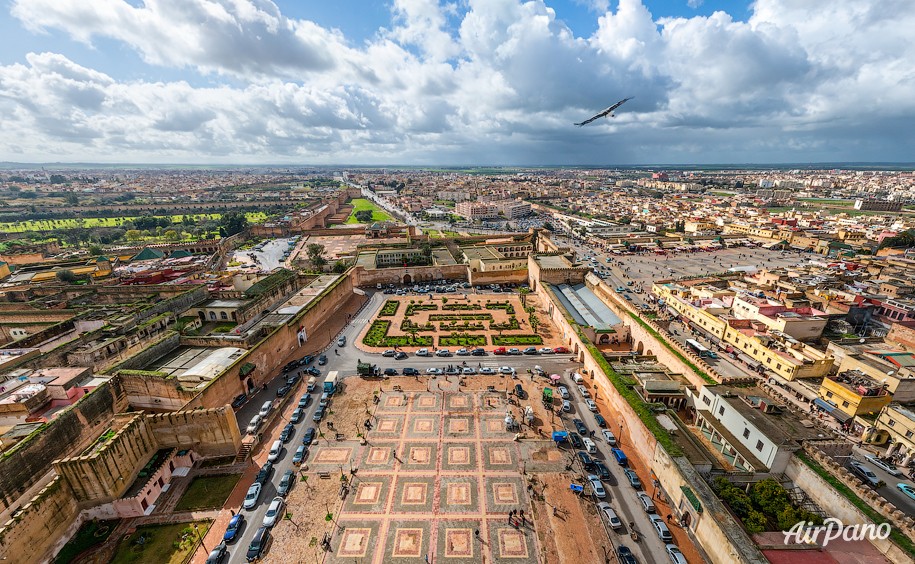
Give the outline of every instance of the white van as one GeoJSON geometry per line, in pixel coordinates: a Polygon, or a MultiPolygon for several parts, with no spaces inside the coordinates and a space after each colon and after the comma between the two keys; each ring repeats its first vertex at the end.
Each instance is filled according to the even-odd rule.
{"type": "Polygon", "coordinates": [[[272,445],[268,455],[268,462],[274,463],[278,460],[283,448],[283,444],[281,440],[275,440],[272,445]]]}
{"type": "Polygon", "coordinates": [[[584,445],[587,452],[591,454],[596,454],[597,452],[596,444],[588,437],[583,437],[582,442],[584,445]]]}
{"type": "Polygon", "coordinates": [[[273,401],[266,401],[262,406],[259,412],[260,417],[263,418],[269,414],[271,410],[273,405],[273,401]]]}
{"type": "Polygon", "coordinates": [[[259,415],[254,415],[250,421],[246,429],[246,433],[252,435],[256,433],[260,426],[263,418],[259,415]]]}
{"type": "Polygon", "coordinates": [[[584,379],[582,377],[579,373],[573,373],[572,375],[573,381],[577,384],[579,384],[583,383],[584,379]]]}

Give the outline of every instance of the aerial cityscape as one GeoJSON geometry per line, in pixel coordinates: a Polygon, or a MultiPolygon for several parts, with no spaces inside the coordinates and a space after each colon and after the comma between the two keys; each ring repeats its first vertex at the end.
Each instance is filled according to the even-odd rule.
{"type": "Polygon", "coordinates": [[[0,505],[0,560],[15,563],[472,563],[875,564],[915,562],[915,97],[911,71],[915,12],[903,3],[685,0],[420,0],[309,2],[254,0],[12,0],[0,28],[7,40],[0,63],[0,505]]]}

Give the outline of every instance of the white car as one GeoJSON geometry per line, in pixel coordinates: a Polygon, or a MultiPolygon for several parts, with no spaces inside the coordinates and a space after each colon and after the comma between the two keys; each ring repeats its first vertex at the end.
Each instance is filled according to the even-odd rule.
{"type": "Polygon", "coordinates": [[[890,463],[884,461],[875,456],[871,455],[865,455],[864,458],[871,462],[875,466],[882,469],[888,473],[893,476],[899,476],[901,473],[895,466],[890,463]]]}
{"type": "Polygon", "coordinates": [[[455,353],[456,355],[461,356],[466,356],[470,355],[470,351],[467,350],[469,349],[463,348],[459,348],[455,353]]]}
{"type": "Polygon", "coordinates": [[[493,368],[489,367],[484,367],[479,370],[480,374],[489,375],[498,373],[497,372],[497,370],[493,368]]]}
{"type": "Polygon", "coordinates": [[[415,352],[416,356],[425,357],[432,356],[430,352],[427,348],[422,348],[418,350],[415,352]]]}
{"type": "Polygon", "coordinates": [[[650,496],[644,492],[637,492],[636,495],[644,509],[647,514],[656,514],[656,509],[650,496]]]}
{"type": "Polygon", "coordinates": [[[583,398],[590,398],[590,394],[585,386],[579,384],[578,389],[583,398]]]}
{"type": "Polygon", "coordinates": [[[274,526],[281,516],[286,503],[282,497],[276,496],[272,501],[263,519],[263,526],[269,528],[274,526]]]}
{"type": "Polygon", "coordinates": [[[243,508],[250,510],[256,507],[258,501],[260,496],[262,487],[260,483],[254,482],[249,488],[245,497],[243,504],[243,508]]]}
{"type": "Polygon", "coordinates": [[[553,349],[548,347],[543,347],[539,349],[539,353],[542,354],[553,354],[553,349]]]}
{"type": "Polygon", "coordinates": [[[475,368],[467,366],[462,368],[462,374],[469,375],[471,375],[476,374],[477,370],[475,368]]]}
{"type": "Polygon", "coordinates": [[[608,502],[599,502],[597,505],[599,512],[602,513],[607,520],[609,525],[613,529],[617,529],[621,527],[622,523],[608,502]]]}
{"type": "Polygon", "coordinates": [[[426,370],[427,375],[428,374],[439,375],[443,373],[442,368],[431,367],[426,370]]]}
{"type": "Polygon", "coordinates": [[[601,499],[606,498],[606,492],[598,476],[596,475],[588,475],[588,480],[591,488],[595,497],[601,499]]]}
{"type": "Polygon", "coordinates": [[[595,412],[598,410],[596,403],[592,400],[590,399],[585,399],[585,403],[590,411],[595,412]]]}
{"type": "Polygon", "coordinates": [[[607,443],[612,446],[616,445],[617,441],[613,433],[606,429],[602,429],[602,434],[607,443]]]}
{"type": "Polygon", "coordinates": [[[673,544],[666,544],[665,547],[668,555],[673,564],[688,564],[688,561],[677,546],[673,544]]]}
{"type": "Polygon", "coordinates": [[[512,368],[508,366],[501,366],[499,370],[502,374],[509,374],[513,373],[513,368],[512,368]]]}
{"type": "Polygon", "coordinates": [[[558,386],[557,390],[559,394],[562,399],[568,399],[570,398],[570,394],[568,390],[565,386],[558,386]]]}

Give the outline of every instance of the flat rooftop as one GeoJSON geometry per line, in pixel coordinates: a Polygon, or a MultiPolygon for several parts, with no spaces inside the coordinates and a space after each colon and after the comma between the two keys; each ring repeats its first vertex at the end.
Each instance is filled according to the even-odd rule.
{"type": "Polygon", "coordinates": [[[240,307],[248,303],[247,301],[235,299],[215,299],[204,303],[201,307],[204,308],[221,308],[232,309],[240,307]]]}
{"type": "Polygon", "coordinates": [[[817,428],[804,426],[799,418],[786,410],[779,414],[768,414],[748,404],[742,397],[760,399],[772,404],[779,404],[776,400],[767,395],[765,391],[759,388],[737,388],[725,386],[712,386],[712,390],[719,394],[729,393],[733,396],[722,398],[742,416],[749,421],[774,442],[779,443],[786,443],[794,441],[816,440],[822,438],[817,428]]]}
{"type": "Polygon", "coordinates": [[[311,281],[308,285],[297,292],[275,310],[275,314],[288,315],[294,315],[310,303],[328,287],[341,276],[333,273],[328,275],[322,275],[311,281]]]}
{"type": "Polygon", "coordinates": [[[157,361],[148,366],[146,370],[162,372],[173,378],[190,383],[204,383],[208,382],[220,374],[246,352],[243,348],[231,347],[212,348],[200,347],[179,347],[176,351],[157,361]]]}
{"type": "Polygon", "coordinates": [[[562,255],[548,255],[544,256],[536,256],[535,259],[537,261],[541,268],[554,269],[560,269],[571,268],[572,264],[562,255]]]}
{"type": "Polygon", "coordinates": [[[598,331],[610,330],[621,323],[621,319],[589,289],[583,283],[572,286],[563,284],[558,286],[556,294],[563,306],[572,316],[579,325],[589,326],[598,331]]]}

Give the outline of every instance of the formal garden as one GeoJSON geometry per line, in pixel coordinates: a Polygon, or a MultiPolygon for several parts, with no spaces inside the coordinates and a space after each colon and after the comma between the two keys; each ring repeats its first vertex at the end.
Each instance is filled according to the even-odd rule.
{"type": "Polygon", "coordinates": [[[439,347],[536,346],[549,344],[550,330],[543,327],[541,319],[545,317],[537,308],[531,296],[494,297],[471,294],[466,296],[442,296],[429,299],[421,297],[401,297],[387,299],[362,337],[362,344],[369,347],[382,348],[406,347],[425,348],[439,347]]]}

